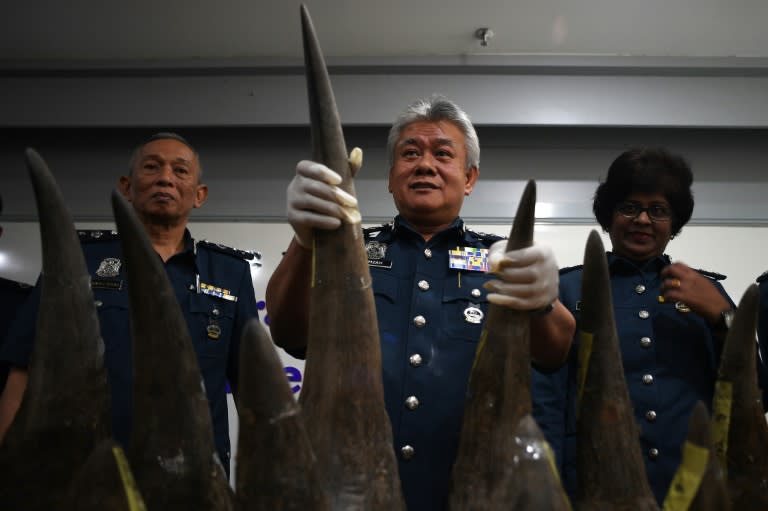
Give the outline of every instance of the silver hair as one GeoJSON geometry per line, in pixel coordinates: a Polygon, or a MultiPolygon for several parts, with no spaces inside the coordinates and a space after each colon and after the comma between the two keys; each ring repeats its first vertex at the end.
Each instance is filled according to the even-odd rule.
{"type": "Polygon", "coordinates": [[[429,98],[422,98],[409,105],[396,119],[389,132],[387,142],[387,152],[390,169],[394,164],[394,154],[395,146],[403,129],[413,122],[424,121],[431,122],[448,121],[453,123],[464,133],[466,154],[466,170],[474,166],[479,169],[480,150],[478,137],[469,117],[458,105],[441,95],[435,95],[429,98]]]}
{"type": "Polygon", "coordinates": [[[198,162],[199,171],[198,182],[202,184],[203,169],[199,154],[197,151],[185,138],[178,134],[173,132],[159,132],[152,135],[133,150],[129,163],[128,176],[132,174],[133,169],[137,163],[143,148],[150,143],[157,140],[164,140],[166,139],[175,140],[187,146],[193,153],[198,162]]]}

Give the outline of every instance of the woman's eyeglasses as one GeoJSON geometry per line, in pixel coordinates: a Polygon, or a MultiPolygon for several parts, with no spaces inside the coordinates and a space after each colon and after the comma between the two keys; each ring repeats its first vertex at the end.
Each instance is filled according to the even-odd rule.
{"type": "Polygon", "coordinates": [[[648,216],[652,221],[659,222],[668,221],[671,217],[671,210],[666,206],[658,204],[653,204],[647,207],[644,207],[640,204],[636,202],[624,202],[618,204],[616,207],[616,212],[625,217],[634,219],[639,216],[642,212],[646,212],[648,216]]]}

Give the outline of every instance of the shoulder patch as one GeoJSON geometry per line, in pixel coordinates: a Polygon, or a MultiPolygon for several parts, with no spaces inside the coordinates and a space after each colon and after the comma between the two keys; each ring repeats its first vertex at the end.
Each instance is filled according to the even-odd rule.
{"type": "Polygon", "coordinates": [[[247,260],[261,259],[261,255],[259,252],[242,250],[206,240],[200,240],[196,242],[198,247],[203,247],[211,250],[247,260]]]}
{"type": "Polygon", "coordinates": [[[708,271],[701,269],[696,269],[695,271],[705,276],[717,281],[721,280],[725,280],[727,277],[724,275],[719,273],[708,271]]]}
{"type": "Polygon", "coordinates": [[[363,228],[364,239],[370,239],[374,238],[380,234],[381,232],[390,231],[392,230],[393,224],[391,223],[387,223],[378,226],[363,228]]]}
{"type": "Polygon", "coordinates": [[[101,241],[114,240],[119,239],[119,234],[114,230],[77,230],[77,233],[81,242],[101,241]]]}
{"type": "Polygon", "coordinates": [[[767,271],[762,274],[756,279],[756,282],[761,283],[768,281],[768,271],[767,271]]]}
{"type": "Polygon", "coordinates": [[[564,267],[559,269],[559,274],[562,275],[566,274],[579,269],[583,268],[583,265],[574,265],[576,266],[564,267]]]}
{"type": "Polygon", "coordinates": [[[502,239],[506,239],[506,236],[500,236],[495,234],[479,232],[468,229],[465,229],[465,232],[469,235],[486,243],[491,244],[502,239]]]}

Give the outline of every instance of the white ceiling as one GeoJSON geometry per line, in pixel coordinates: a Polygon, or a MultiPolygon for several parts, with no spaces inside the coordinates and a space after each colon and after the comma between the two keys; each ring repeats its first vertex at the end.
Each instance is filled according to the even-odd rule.
{"type": "MultiPolygon", "coordinates": [[[[656,57],[768,57],[768,1],[758,0],[306,0],[326,57],[415,57],[481,55],[649,56],[656,57]],[[480,27],[490,27],[495,34],[483,48],[473,34],[480,27]]],[[[202,59],[299,58],[301,53],[298,0],[2,0],[0,7],[0,60],[60,60],[137,61],[202,59]]]]}

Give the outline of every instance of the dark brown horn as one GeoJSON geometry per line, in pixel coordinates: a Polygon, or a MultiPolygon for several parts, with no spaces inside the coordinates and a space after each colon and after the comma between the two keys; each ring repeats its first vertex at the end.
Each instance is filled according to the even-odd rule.
{"type": "Polygon", "coordinates": [[[689,421],[688,437],[682,448],[682,461],[673,478],[663,504],[664,511],[729,511],[731,508],[726,485],[725,476],[715,454],[711,433],[709,412],[703,402],[699,401],[694,408],[689,421]]]}
{"type": "Polygon", "coordinates": [[[728,488],[733,509],[748,511],[768,509],[768,429],[764,415],[756,374],[757,354],[755,341],[759,293],[756,285],[752,284],[745,292],[740,302],[724,344],[713,403],[712,428],[716,451],[727,474],[728,488]]]}
{"type": "Polygon", "coordinates": [[[328,500],[323,488],[316,460],[311,447],[299,405],[295,400],[287,381],[283,366],[268,335],[257,319],[248,321],[242,336],[240,351],[240,375],[237,404],[239,419],[239,433],[236,478],[236,510],[241,511],[251,510],[298,511],[323,511],[329,509],[328,500]]]}
{"type": "Polygon", "coordinates": [[[570,502],[561,485],[553,453],[543,434],[531,415],[525,415],[513,430],[506,443],[512,443],[515,455],[507,466],[498,468],[510,473],[505,479],[508,484],[495,487],[496,496],[492,499],[499,504],[489,509],[513,509],[519,511],[571,511],[570,502]]]}
{"type": "Polygon", "coordinates": [[[114,440],[103,440],[90,454],[72,484],[70,507],[70,511],[146,511],[145,504],[137,487],[129,464],[121,447],[114,440]]]}
{"type": "MultiPolygon", "coordinates": [[[[449,508],[455,511],[467,509],[490,510],[506,507],[510,502],[493,500],[501,496],[508,498],[509,494],[501,490],[513,484],[510,478],[515,478],[514,459],[519,453],[510,434],[523,416],[531,412],[530,379],[530,317],[527,312],[514,310],[495,304],[490,304],[487,318],[478,345],[470,377],[459,447],[452,474],[452,485],[449,508]]],[[[532,246],[535,217],[536,189],[534,181],[528,181],[521,198],[507,245],[506,251],[532,246]]]]}
{"type": "Polygon", "coordinates": [[[659,509],[649,486],[640,450],[639,434],[625,380],[614,317],[609,274],[605,251],[599,234],[593,230],[589,235],[584,256],[579,355],[579,391],[577,416],[577,464],[579,483],[576,506],[580,510],[612,509],[642,511],[659,509]]]}
{"type": "Polygon", "coordinates": [[[41,157],[33,149],[27,149],[26,156],[38,208],[43,256],[43,271],[39,285],[41,289],[35,341],[29,368],[29,380],[22,405],[6,437],[0,457],[3,475],[0,479],[0,502],[9,509],[54,509],[86,456],[100,440],[108,437],[110,429],[108,388],[103,364],[104,350],[88,273],[73,222],[54,178],[41,157]]]}
{"type": "MultiPolygon", "coordinates": [[[[388,510],[404,508],[393,445],[391,427],[384,405],[380,348],[376,312],[372,289],[372,282],[363,245],[361,225],[345,223],[336,231],[314,232],[312,288],[310,297],[309,328],[304,386],[300,396],[309,435],[334,509],[388,510]]],[[[354,189],[340,122],[323,57],[306,6],[301,6],[301,15],[314,158],[342,175],[342,188],[353,195],[354,189]]]]}
{"type": "Polygon", "coordinates": [[[134,372],[133,393],[133,424],[129,457],[140,490],[149,509],[229,510],[233,507],[230,487],[220,462],[214,454],[213,435],[208,402],[204,390],[202,378],[186,323],[165,270],[131,206],[116,190],[112,192],[112,205],[123,249],[129,293],[134,372]]]}

